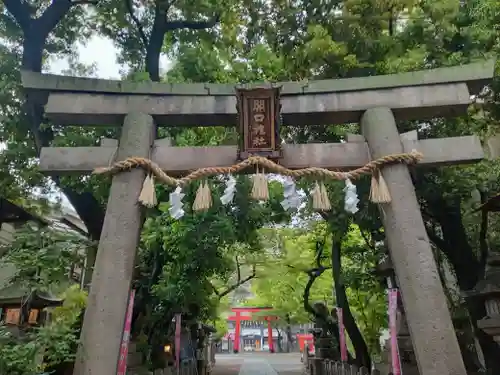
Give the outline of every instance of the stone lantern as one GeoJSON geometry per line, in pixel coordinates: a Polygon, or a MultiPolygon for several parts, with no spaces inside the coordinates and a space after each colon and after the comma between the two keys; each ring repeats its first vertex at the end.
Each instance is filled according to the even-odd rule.
{"type": "Polygon", "coordinates": [[[397,282],[396,277],[392,263],[392,262],[388,256],[382,262],[377,265],[374,274],[379,277],[380,281],[385,288],[389,289],[393,288],[397,288],[397,282]]]}
{"type": "MultiPolygon", "coordinates": [[[[338,344],[336,341],[328,331],[328,323],[320,319],[315,319],[315,327],[309,332],[313,334],[314,339],[315,351],[315,357],[323,359],[331,359],[335,360],[339,359],[338,356],[338,344]]],[[[323,302],[315,302],[312,307],[318,314],[326,319],[330,319],[332,318],[329,314],[328,310],[326,306],[323,302]]]]}
{"type": "Polygon", "coordinates": [[[473,290],[464,293],[465,298],[473,299],[479,303],[484,303],[486,311],[486,316],[477,322],[478,328],[482,329],[487,334],[493,337],[496,342],[500,345],[500,253],[494,252],[488,256],[484,279],[477,283],[473,290]]]}

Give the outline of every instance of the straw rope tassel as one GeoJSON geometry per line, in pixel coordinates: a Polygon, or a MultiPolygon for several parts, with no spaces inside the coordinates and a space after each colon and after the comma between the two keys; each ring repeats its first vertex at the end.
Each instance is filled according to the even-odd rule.
{"type": "Polygon", "coordinates": [[[312,191],[311,192],[313,209],[317,211],[322,211],[324,206],[322,199],[323,199],[321,188],[318,182],[316,182],[314,187],[312,191]]]}
{"type": "Polygon", "coordinates": [[[152,174],[148,173],[143,183],[142,189],[139,196],[138,200],[143,206],[151,208],[157,206],[157,199],[156,195],[155,188],[154,178],[152,174]]]}
{"type": "Polygon", "coordinates": [[[206,208],[209,209],[212,205],[212,196],[209,184],[207,183],[209,182],[205,182],[205,198],[204,202],[206,203],[206,208]]]}
{"type": "Polygon", "coordinates": [[[253,185],[251,195],[253,199],[261,201],[265,201],[269,200],[268,182],[265,174],[260,171],[258,167],[257,168],[256,173],[253,177],[253,185]]]}
{"type": "Polygon", "coordinates": [[[203,211],[207,210],[211,207],[212,203],[212,198],[210,189],[208,183],[203,180],[198,187],[196,195],[195,200],[192,207],[194,211],[203,211]]]}
{"type": "Polygon", "coordinates": [[[370,200],[374,203],[387,203],[391,202],[391,198],[386,181],[385,181],[380,170],[376,169],[372,174],[370,194],[370,200]]]}
{"type": "Polygon", "coordinates": [[[323,206],[322,210],[324,211],[328,211],[331,210],[331,204],[328,196],[328,192],[323,182],[322,181],[319,185],[321,194],[321,201],[323,206]]]}

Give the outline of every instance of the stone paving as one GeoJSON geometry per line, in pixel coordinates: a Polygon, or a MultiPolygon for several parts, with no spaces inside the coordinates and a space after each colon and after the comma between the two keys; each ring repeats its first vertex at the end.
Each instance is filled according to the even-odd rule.
{"type": "Polygon", "coordinates": [[[255,352],[256,353],[234,354],[222,354],[216,356],[216,363],[213,375],[300,375],[302,372],[302,366],[299,353],[286,353],[274,354],[255,352]]]}
{"type": "Polygon", "coordinates": [[[243,364],[239,372],[239,375],[258,375],[256,374],[265,375],[279,375],[276,371],[271,365],[267,359],[263,358],[250,358],[245,359],[243,364]]]}

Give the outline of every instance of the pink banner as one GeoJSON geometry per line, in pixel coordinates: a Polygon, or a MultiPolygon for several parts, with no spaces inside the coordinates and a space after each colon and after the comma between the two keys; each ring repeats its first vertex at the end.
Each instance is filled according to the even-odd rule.
{"type": "Polygon", "coordinates": [[[180,367],[180,357],[181,337],[181,314],[176,314],[175,317],[175,325],[176,323],[175,330],[175,356],[176,368],[179,369],[180,367]]]}
{"type": "Polygon", "coordinates": [[[394,288],[389,290],[389,325],[391,344],[391,351],[392,373],[395,375],[402,375],[399,353],[397,337],[397,316],[398,294],[398,289],[394,288]]]}
{"type": "Polygon", "coordinates": [[[131,290],[129,298],[128,308],[127,309],[122,339],[120,350],[120,355],[117,368],[117,375],[126,375],[127,363],[128,351],[130,339],[131,328],[133,311],[135,296],[135,290],[131,290]]]}
{"type": "Polygon", "coordinates": [[[343,320],[343,312],[342,308],[337,307],[337,313],[339,330],[340,348],[341,360],[342,362],[346,362],[348,361],[347,348],[346,342],[345,331],[343,320]]]}

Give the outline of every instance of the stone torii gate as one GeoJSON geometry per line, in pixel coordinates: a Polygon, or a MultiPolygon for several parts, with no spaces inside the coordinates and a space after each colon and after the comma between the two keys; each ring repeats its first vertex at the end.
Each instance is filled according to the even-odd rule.
{"type": "MultiPolygon", "coordinates": [[[[284,124],[301,126],[361,122],[362,136],[354,137],[344,144],[321,144],[283,145],[280,164],[291,169],[311,166],[347,170],[362,166],[372,159],[391,154],[418,150],[425,156],[419,164],[438,165],[476,162],[484,157],[479,139],[473,136],[439,139],[417,140],[415,132],[400,136],[396,123],[401,120],[419,120],[465,114],[472,94],[476,94],[493,78],[493,61],[478,64],[385,76],[303,82],[288,82],[273,86],[281,86],[281,111],[284,124]]],[[[180,175],[196,168],[230,166],[237,160],[237,146],[201,147],[172,147],[164,140],[155,140],[155,126],[194,126],[237,125],[235,89],[233,85],[136,83],[57,76],[23,72],[22,78],[25,89],[38,95],[45,104],[45,116],[54,123],[61,125],[114,126],[121,127],[120,141],[103,142],[100,147],[44,148],[41,153],[40,166],[42,171],[54,174],[91,172],[94,168],[107,166],[114,157],[118,161],[132,156],[150,158],[170,175],[180,175]]],[[[421,375],[462,375],[466,373],[441,284],[408,169],[404,164],[383,167],[382,173],[387,183],[393,201],[383,205],[383,219],[395,271],[398,278],[419,368],[421,375]]],[[[80,375],[110,375],[116,372],[121,340],[140,231],[142,211],[137,202],[145,175],[144,170],[136,169],[113,177],[112,183],[87,306],[75,374],[80,375]]]]}

